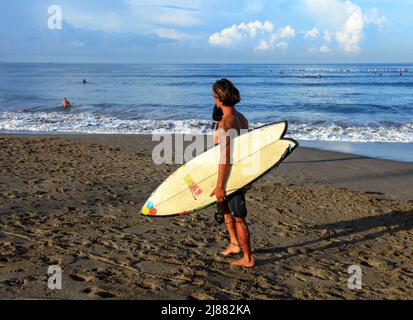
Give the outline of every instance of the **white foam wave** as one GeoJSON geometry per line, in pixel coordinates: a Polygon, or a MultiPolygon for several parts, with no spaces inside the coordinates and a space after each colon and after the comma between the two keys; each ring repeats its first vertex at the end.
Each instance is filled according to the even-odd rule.
{"type": "MultiPolygon", "coordinates": [[[[2,112],[0,116],[0,132],[39,133],[72,133],[95,134],[159,134],[163,133],[202,134],[209,132],[210,121],[201,119],[191,120],[123,120],[112,116],[96,115],[89,113],[62,113],[58,112],[46,113],[24,113],[2,112]]],[[[358,142],[380,142],[413,143],[413,123],[388,125],[379,124],[373,125],[347,126],[324,122],[320,124],[300,123],[290,123],[288,135],[298,140],[329,141],[358,142]]],[[[254,128],[263,125],[263,123],[253,123],[254,128]]]]}
{"type": "Polygon", "coordinates": [[[89,113],[61,113],[57,112],[47,113],[19,113],[5,112],[0,115],[0,131],[11,132],[63,133],[107,134],[142,134],[165,133],[206,133],[209,127],[209,122],[202,120],[124,120],[112,116],[96,115],[89,113]]]}
{"type": "Polygon", "coordinates": [[[347,127],[334,124],[329,124],[313,126],[306,124],[296,124],[290,126],[289,134],[297,140],[326,141],[357,142],[381,142],[404,143],[413,143],[413,124],[403,124],[405,125],[395,126],[353,126],[347,127]]]}

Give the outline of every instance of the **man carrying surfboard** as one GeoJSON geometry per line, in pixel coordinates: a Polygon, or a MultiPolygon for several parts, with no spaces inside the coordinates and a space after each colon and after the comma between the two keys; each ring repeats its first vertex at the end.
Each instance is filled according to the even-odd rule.
{"type": "Polygon", "coordinates": [[[216,107],[222,112],[222,118],[218,124],[218,129],[214,134],[214,142],[221,145],[221,152],[220,161],[218,169],[218,176],[216,188],[212,191],[211,195],[216,197],[218,204],[218,211],[224,215],[225,221],[230,238],[230,243],[227,248],[220,254],[227,256],[240,253],[242,248],[243,257],[239,260],[233,262],[232,265],[251,268],[255,266],[251,250],[249,232],[246,221],[247,211],[245,200],[245,191],[242,189],[226,197],[225,187],[229,174],[231,165],[230,161],[231,157],[231,138],[228,133],[236,131],[239,136],[242,131],[248,131],[248,120],[241,113],[236,110],[235,105],[241,101],[239,90],[227,79],[223,79],[216,82],[213,86],[213,93],[216,107]]]}

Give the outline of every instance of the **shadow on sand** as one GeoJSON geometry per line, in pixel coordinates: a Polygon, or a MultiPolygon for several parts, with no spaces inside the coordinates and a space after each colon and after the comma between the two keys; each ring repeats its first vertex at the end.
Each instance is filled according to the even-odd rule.
{"type": "MultiPolygon", "coordinates": [[[[285,251],[290,248],[306,248],[306,254],[323,251],[339,247],[343,247],[360,243],[385,236],[387,234],[394,234],[403,231],[413,230],[413,211],[401,212],[403,211],[395,211],[391,213],[382,215],[365,217],[358,219],[314,226],[311,230],[325,230],[327,234],[318,239],[308,241],[285,247],[262,248],[254,250],[254,254],[276,253],[280,253],[285,251]],[[338,239],[355,235],[362,232],[366,232],[376,228],[385,228],[379,231],[369,233],[361,238],[353,239],[338,239]],[[332,239],[336,239],[341,240],[318,248],[309,247],[332,239]]],[[[291,254],[285,255],[281,257],[276,257],[265,259],[257,259],[257,265],[263,265],[295,257],[305,253],[298,252],[291,254]]]]}
{"type": "Polygon", "coordinates": [[[373,158],[365,157],[347,157],[345,158],[327,159],[312,160],[294,161],[286,161],[282,163],[287,164],[293,164],[316,163],[335,162],[343,161],[358,160],[370,160],[373,158]]]}

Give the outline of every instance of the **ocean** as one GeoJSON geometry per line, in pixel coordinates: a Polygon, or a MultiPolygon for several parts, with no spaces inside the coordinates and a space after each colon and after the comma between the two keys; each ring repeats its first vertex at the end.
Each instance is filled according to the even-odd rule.
{"type": "MultiPolygon", "coordinates": [[[[304,144],[318,143],[330,150],[332,142],[343,143],[379,143],[389,149],[388,154],[393,154],[391,144],[398,145],[397,150],[404,150],[401,155],[386,156],[379,153],[373,155],[413,162],[413,155],[410,147],[413,142],[413,64],[374,64],[294,65],[256,64],[78,64],[22,64],[2,63],[0,67],[0,133],[39,134],[45,133],[98,134],[207,133],[209,127],[213,105],[211,86],[217,79],[228,78],[240,89],[242,100],[237,108],[247,116],[252,126],[258,126],[276,121],[289,120],[289,135],[304,144]],[[70,100],[72,107],[67,112],[61,108],[61,102],[65,96],[70,100]]],[[[361,150],[368,149],[358,145],[361,150]]]]}

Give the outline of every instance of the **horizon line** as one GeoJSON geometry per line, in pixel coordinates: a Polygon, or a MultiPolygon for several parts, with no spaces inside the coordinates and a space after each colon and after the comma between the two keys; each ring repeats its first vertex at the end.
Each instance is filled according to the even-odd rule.
{"type": "Polygon", "coordinates": [[[19,61],[0,61],[0,64],[114,64],[137,65],[242,65],[240,64],[247,65],[333,65],[374,65],[409,64],[413,64],[413,61],[409,62],[404,61],[396,62],[322,62],[318,63],[310,62],[268,62],[186,62],[188,63],[182,62],[59,62],[19,61]]]}

